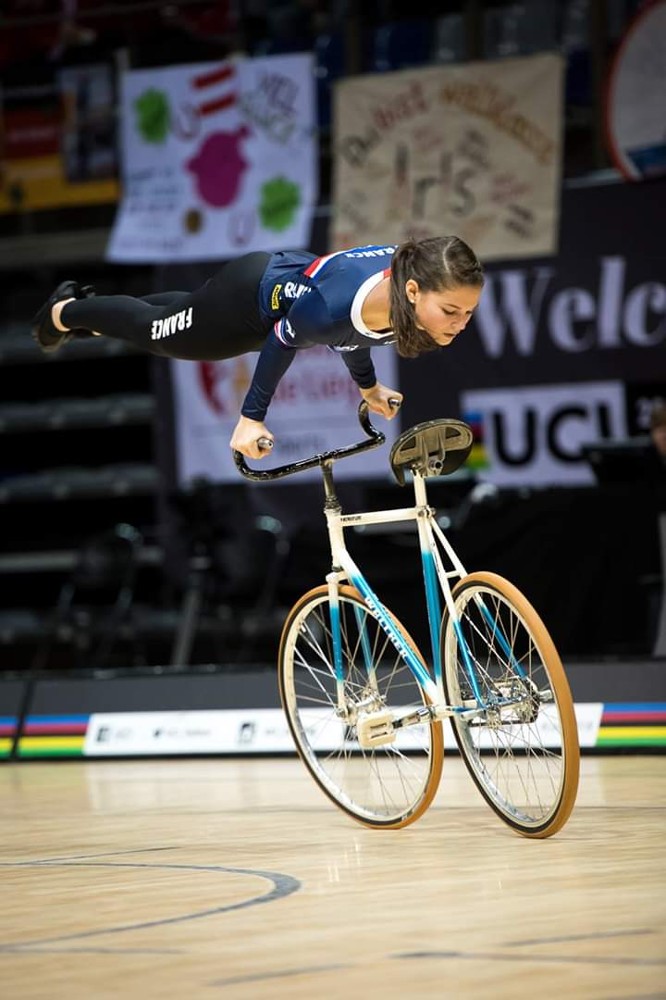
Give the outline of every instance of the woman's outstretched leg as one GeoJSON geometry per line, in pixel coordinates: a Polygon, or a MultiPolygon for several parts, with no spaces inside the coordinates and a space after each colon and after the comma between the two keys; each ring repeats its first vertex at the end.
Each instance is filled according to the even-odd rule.
{"type": "Polygon", "coordinates": [[[95,296],[85,299],[73,299],[64,303],[59,310],[57,305],[52,315],[56,326],[60,326],[66,330],[81,328],[130,343],[141,350],[154,354],[187,357],[178,349],[179,341],[178,334],[189,331],[193,325],[193,294],[188,292],[174,292],[169,295],[167,301],[152,302],[126,295],[95,296]],[[172,347],[171,351],[163,349],[169,340],[172,347]]]}
{"type": "Polygon", "coordinates": [[[58,350],[76,332],[83,330],[125,341],[144,351],[161,356],[190,360],[217,360],[260,349],[270,326],[260,315],[258,304],[258,286],[270,255],[264,253],[251,253],[228,263],[219,273],[194,292],[179,291],[158,293],[139,298],[123,295],[85,297],[76,282],[63,282],[33,320],[33,334],[44,351],[58,350]]]}

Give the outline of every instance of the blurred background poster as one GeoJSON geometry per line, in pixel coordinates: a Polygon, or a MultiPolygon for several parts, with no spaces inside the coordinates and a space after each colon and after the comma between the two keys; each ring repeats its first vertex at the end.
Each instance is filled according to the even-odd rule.
{"type": "Polygon", "coordinates": [[[66,67],[54,74],[51,81],[34,85],[12,86],[1,89],[0,142],[0,212],[30,211],[81,205],[113,203],[118,199],[114,73],[110,63],[66,67]]]}
{"type": "Polygon", "coordinates": [[[626,179],[637,181],[666,175],[666,1],[658,0],[641,8],[627,29],[613,60],[606,90],[605,123],[609,150],[614,163],[626,179]]]}
{"type": "Polygon", "coordinates": [[[121,98],[123,195],[106,254],[111,261],[157,263],[167,261],[223,259],[251,250],[308,246],[312,214],[318,195],[318,146],[316,137],[312,56],[308,53],[130,71],[122,75],[121,98]]]}
{"type": "Polygon", "coordinates": [[[564,62],[559,54],[547,54],[358,76],[338,81],[335,87],[335,143],[332,250],[374,241],[399,243],[408,237],[421,238],[454,232],[471,245],[483,261],[550,254],[557,250],[562,147],[561,141],[564,62]]]}
{"type": "MultiPolygon", "coordinates": [[[[213,362],[170,361],[175,395],[176,454],[179,483],[184,486],[200,476],[213,481],[238,482],[239,476],[229,446],[229,441],[252,376],[258,355],[249,354],[235,359],[213,362]]],[[[340,447],[341,442],[352,442],[363,438],[357,419],[359,392],[340,357],[322,345],[303,351],[282,379],[272,402],[267,424],[276,437],[273,465],[284,464],[340,447]]],[[[335,471],[338,479],[387,478],[390,473],[383,448],[368,452],[339,464],[335,471]]],[[[397,385],[397,360],[392,350],[374,352],[373,358],[379,382],[391,386],[397,385]]],[[[385,433],[388,443],[392,444],[400,429],[398,420],[388,422],[380,417],[372,417],[375,426],[385,433]]],[[[299,481],[320,480],[319,468],[299,474],[299,481]]]]}

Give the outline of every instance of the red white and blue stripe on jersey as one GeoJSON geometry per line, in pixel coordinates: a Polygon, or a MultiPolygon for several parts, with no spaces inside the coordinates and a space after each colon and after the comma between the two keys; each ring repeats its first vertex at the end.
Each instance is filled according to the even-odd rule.
{"type": "MultiPolygon", "coordinates": [[[[395,247],[391,246],[369,246],[337,251],[327,255],[316,258],[309,267],[304,270],[304,275],[310,278],[314,278],[318,277],[329,263],[337,258],[342,258],[345,260],[355,260],[359,259],[372,260],[383,257],[388,253],[394,253],[395,247]]],[[[390,272],[390,268],[385,270],[390,272]]]]}
{"type": "Polygon", "coordinates": [[[286,347],[293,347],[294,331],[286,317],[283,317],[274,324],[273,331],[277,339],[286,347]]]}

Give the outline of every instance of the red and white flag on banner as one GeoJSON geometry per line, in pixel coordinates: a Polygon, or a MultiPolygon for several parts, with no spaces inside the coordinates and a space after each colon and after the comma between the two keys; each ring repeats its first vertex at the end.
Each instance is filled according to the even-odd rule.
{"type": "Polygon", "coordinates": [[[235,66],[231,64],[226,64],[215,69],[210,70],[194,77],[191,82],[191,88],[196,92],[200,92],[201,98],[195,109],[199,118],[203,118],[230,108],[237,102],[237,86],[235,66]]]}

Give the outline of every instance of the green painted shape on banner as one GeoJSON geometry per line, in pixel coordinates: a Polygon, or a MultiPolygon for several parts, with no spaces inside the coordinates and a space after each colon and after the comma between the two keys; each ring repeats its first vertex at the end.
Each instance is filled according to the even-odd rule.
{"type": "Polygon", "coordinates": [[[160,144],[164,142],[169,134],[171,117],[168,99],[163,91],[151,88],[139,96],[134,103],[136,115],[136,128],[146,142],[160,144]]]}
{"type": "Polygon", "coordinates": [[[265,183],[262,187],[259,213],[262,224],[266,229],[278,232],[288,228],[293,223],[296,211],[300,203],[300,189],[296,184],[282,177],[278,177],[265,183]]]}

